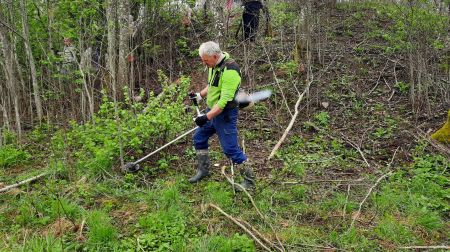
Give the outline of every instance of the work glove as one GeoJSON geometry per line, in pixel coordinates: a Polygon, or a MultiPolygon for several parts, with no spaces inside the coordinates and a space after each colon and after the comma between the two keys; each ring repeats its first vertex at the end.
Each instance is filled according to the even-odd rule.
{"type": "Polygon", "coordinates": [[[203,126],[209,121],[206,115],[205,113],[205,115],[201,115],[195,118],[195,122],[197,126],[201,127],[203,126]]]}
{"type": "Polygon", "coordinates": [[[196,100],[197,104],[202,100],[202,98],[200,94],[201,93],[196,93],[192,91],[188,94],[189,96],[189,98],[191,101],[196,100]]]}

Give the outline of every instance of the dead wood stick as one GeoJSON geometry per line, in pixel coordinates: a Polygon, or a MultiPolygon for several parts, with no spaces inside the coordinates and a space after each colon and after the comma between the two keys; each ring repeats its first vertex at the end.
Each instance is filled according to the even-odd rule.
{"type": "Polygon", "coordinates": [[[299,113],[298,106],[299,108],[300,103],[303,99],[304,95],[309,91],[309,88],[312,82],[313,81],[310,81],[303,92],[299,97],[295,105],[295,112],[288,126],[282,136],[273,149],[268,158],[269,160],[274,156],[276,152],[284,141],[287,136],[287,135],[293,126],[294,123],[299,113]]]}
{"type": "Polygon", "coordinates": [[[30,182],[38,179],[48,174],[49,173],[45,172],[43,173],[38,175],[25,180],[19,182],[2,188],[0,189],[0,193],[5,192],[11,189],[19,186],[30,182]]]}
{"type": "Polygon", "coordinates": [[[277,247],[276,248],[281,251],[285,251],[284,247],[279,238],[275,230],[271,224],[267,221],[267,219],[261,212],[254,201],[253,198],[248,191],[239,184],[235,183],[231,178],[227,176],[225,172],[226,166],[223,166],[221,170],[222,173],[230,184],[233,186],[233,190],[234,188],[234,186],[238,186],[242,192],[244,192],[250,200],[253,206],[256,210],[258,214],[261,218],[263,220],[267,223],[274,233],[275,236],[281,248],[277,247]]]}
{"type": "Polygon", "coordinates": [[[207,208],[211,207],[216,209],[217,210],[223,215],[240,227],[248,234],[262,247],[266,250],[269,251],[271,251],[268,247],[261,242],[256,236],[241,223],[230,215],[228,214],[219,207],[211,203],[210,203],[206,205],[206,209],[207,208]]]}
{"type": "Polygon", "coordinates": [[[450,250],[450,246],[444,245],[439,245],[435,246],[413,246],[397,247],[400,249],[443,249],[450,250]]]}
{"type": "Polygon", "coordinates": [[[342,133],[341,134],[345,141],[346,141],[354,148],[358,151],[363,159],[367,166],[368,167],[370,167],[370,165],[364,155],[364,154],[359,146],[348,138],[342,133]]]}
{"type": "MultiPolygon", "coordinates": [[[[386,177],[391,175],[394,172],[390,171],[389,172],[381,176],[376,182],[369,190],[364,199],[360,202],[358,210],[356,214],[352,217],[352,221],[349,229],[349,231],[352,226],[353,228],[354,223],[360,214],[361,212],[362,206],[369,196],[374,188],[379,184],[381,180],[382,180],[386,177]]],[[[394,153],[390,162],[388,165],[388,168],[390,168],[395,158],[395,156],[399,148],[398,146],[394,153]]]]}
{"type": "Polygon", "coordinates": [[[281,249],[280,249],[276,244],[269,240],[257,230],[257,229],[252,226],[246,221],[239,218],[238,220],[242,223],[246,225],[249,228],[257,235],[268,244],[269,244],[275,248],[281,251],[285,251],[281,249]]]}
{"type": "MultiPolygon", "coordinates": [[[[312,76],[311,79],[308,83],[304,91],[299,97],[295,105],[295,113],[292,118],[282,137],[273,149],[271,153],[268,158],[270,160],[281,145],[284,140],[292,127],[299,112],[298,107],[305,93],[308,93],[310,86],[314,80],[312,76]]],[[[340,54],[337,54],[333,59],[327,66],[320,74],[317,80],[319,80],[322,76],[334,62],[335,60],[340,54]]]]}
{"type": "Polygon", "coordinates": [[[80,241],[83,240],[83,233],[82,235],[85,223],[85,219],[83,217],[83,219],[78,231],[79,231],[78,234],[77,238],[76,239],[80,241]]]}
{"type": "Polygon", "coordinates": [[[380,72],[378,78],[376,82],[376,85],[371,89],[367,95],[369,95],[376,89],[379,84],[380,78],[381,80],[382,75],[384,72],[388,64],[388,62],[387,60],[384,67],[380,72]]]}
{"type": "Polygon", "coordinates": [[[424,131],[417,127],[416,126],[417,134],[411,134],[418,140],[424,140],[426,141],[436,149],[443,154],[448,157],[450,157],[450,149],[444,145],[442,144],[441,144],[427,135],[424,131]]]}
{"type": "Polygon", "coordinates": [[[355,180],[319,180],[301,181],[291,181],[281,182],[282,185],[293,184],[302,184],[317,183],[321,183],[336,182],[340,182],[338,183],[345,182],[359,182],[364,180],[363,178],[359,178],[355,180]]]}
{"type": "Polygon", "coordinates": [[[376,182],[369,190],[364,199],[360,202],[358,210],[356,214],[352,217],[352,221],[349,229],[349,231],[352,226],[353,228],[354,223],[360,214],[361,212],[362,206],[365,202],[371,193],[372,191],[380,182],[382,180],[386,177],[391,175],[392,173],[392,171],[389,172],[383,175],[379,178],[378,178],[376,182]]]}

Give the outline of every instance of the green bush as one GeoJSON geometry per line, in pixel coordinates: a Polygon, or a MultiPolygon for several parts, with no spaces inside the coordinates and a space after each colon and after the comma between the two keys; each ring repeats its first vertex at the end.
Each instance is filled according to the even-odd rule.
{"type": "Polygon", "coordinates": [[[133,103],[128,96],[127,90],[124,91],[125,97],[125,102],[118,102],[116,112],[114,102],[109,100],[104,92],[103,102],[97,114],[93,116],[93,121],[81,125],[71,122],[71,129],[67,134],[66,139],[59,137],[54,139],[55,150],[60,150],[64,144],[71,149],[76,150],[73,155],[77,161],[77,167],[81,170],[86,170],[95,176],[111,170],[112,166],[117,163],[121,144],[125,150],[135,150],[138,156],[142,154],[142,149],[155,149],[162,138],[171,138],[177,135],[181,131],[187,128],[187,124],[192,120],[186,120],[184,100],[190,80],[183,77],[179,85],[170,85],[163,74],[159,74],[164,86],[162,93],[158,96],[150,95],[147,103],[133,103]]]}
{"type": "Polygon", "coordinates": [[[16,148],[11,145],[6,145],[1,147],[0,148],[0,167],[3,168],[11,167],[12,166],[25,163],[31,156],[30,155],[27,151],[21,150],[16,148]]]}

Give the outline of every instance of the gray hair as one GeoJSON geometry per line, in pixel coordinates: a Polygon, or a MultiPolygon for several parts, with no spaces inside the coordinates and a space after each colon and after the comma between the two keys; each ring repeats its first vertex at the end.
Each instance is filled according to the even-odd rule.
{"type": "Polygon", "coordinates": [[[212,41],[208,41],[200,45],[199,50],[199,55],[201,56],[206,55],[210,56],[223,54],[218,43],[212,41]]]}

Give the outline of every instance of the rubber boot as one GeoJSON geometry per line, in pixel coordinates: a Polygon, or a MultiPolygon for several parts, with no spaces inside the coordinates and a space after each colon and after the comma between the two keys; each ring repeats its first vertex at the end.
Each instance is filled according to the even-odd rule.
{"type": "Polygon", "coordinates": [[[210,162],[208,150],[197,150],[197,174],[192,177],[189,180],[190,183],[196,183],[198,182],[205,177],[209,176],[209,170],[210,162]]]}
{"type": "MultiPolygon", "coordinates": [[[[256,178],[254,173],[253,170],[248,162],[246,162],[241,165],[243,166],[240,171],[240,172],[243,178],[243,181],[239,184],[246,190],[252,190],[254,189],[256,185],[255,180],[256,182],[256,178]]],[[[236,187],[237,191],[241,191],[241,189],[240,187],[236,187]]]]}

